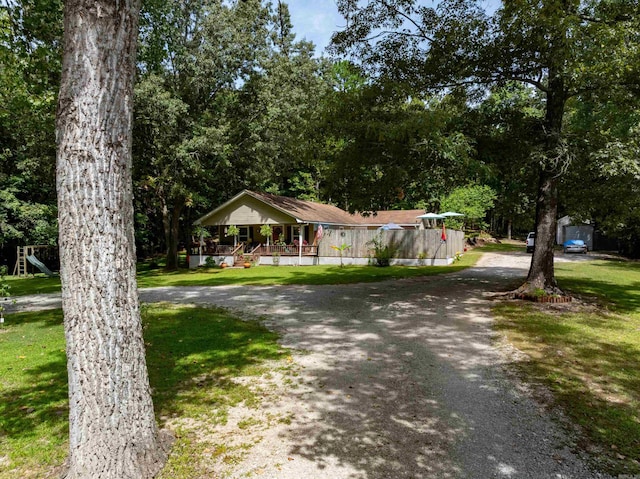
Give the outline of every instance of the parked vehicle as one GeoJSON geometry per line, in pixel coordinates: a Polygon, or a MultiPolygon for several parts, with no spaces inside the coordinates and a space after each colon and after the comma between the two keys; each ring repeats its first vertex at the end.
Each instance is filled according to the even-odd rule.
{"type": "Polygon", "coordinates": [[[536,233],[535,232],[531,232],[527,234],[526,243],[526,252],[531,254],[534,250],[536,233]]]}
{"type": "Polygon", "coordinates": [[[585,254],[588,252],[588,248],[583,240],[576,239],[574,240],[568,240],[563,243],[563,253],[581,253],[585,254]]]}

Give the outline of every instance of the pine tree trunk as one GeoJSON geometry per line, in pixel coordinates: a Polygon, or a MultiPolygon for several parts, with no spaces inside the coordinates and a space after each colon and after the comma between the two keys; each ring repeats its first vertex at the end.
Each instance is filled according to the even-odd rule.
{"type": "Polygon", "coordinates": [[[69,381],[70,449],[66,479],[100,479],[151,478],[163,467],[166,455],[156,424],[148,379],[137,292],[134,243],[131,164],[132,85],[133,81],[139,2],[135,0],[111,1],[70,0],[65,2],[64,45],[63,67],[57,119],[58,156],[57,161],[57,181],[62,292],[69,381]]]}

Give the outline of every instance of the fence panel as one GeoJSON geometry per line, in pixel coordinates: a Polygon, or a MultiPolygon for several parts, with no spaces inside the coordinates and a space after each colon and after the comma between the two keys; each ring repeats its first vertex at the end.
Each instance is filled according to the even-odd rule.
{"type": "Polygon", "coordinates": [[[319,256],[334,257],[340,256],[340,252],[330,246],[339,247],[344,244],[351,246],[343,253],[343,257],[366,258],[372,256],[373,245],[372,240],[379,237],[385,245],[393,244],[397,249],[396,258],[417,258],[421,255],[425,258],[442,259],[455,256],[457,252],[463,251],[464,245],[464,232],[457,230],[446,229],[447,239],[444,243],[441,239],[442,230],[438,229],[414,230],[396,230],[382,231],[358,229],[327,229],[319,245],[319,256]]]}

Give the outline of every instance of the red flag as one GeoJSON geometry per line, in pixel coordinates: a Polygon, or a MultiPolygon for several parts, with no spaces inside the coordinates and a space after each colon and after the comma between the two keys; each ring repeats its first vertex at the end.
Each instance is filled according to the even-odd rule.
{"type": "Polygon", "coordinates": [[[441,239],[442,241],[446,241],[447,237],[446,236],[446,231],[444,222],[443,221],[442,228],[441,239]]]}

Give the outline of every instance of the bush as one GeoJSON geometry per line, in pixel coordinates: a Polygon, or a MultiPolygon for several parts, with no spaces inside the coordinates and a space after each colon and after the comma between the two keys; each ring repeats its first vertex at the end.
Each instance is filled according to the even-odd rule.
{"type": "Polygon", "coordinates": [[[209,256],[207,258],[206,256],[204,263],[205,267],[209,268],[213,268],[217,266],[216,258],[209,256]]]}
{"type": "Polygon", "coordinates": [[[392,260],[395,256],[399,248],[392,242],[388,244],[384,244],[381,236],[377,236],[368,243],[372,246],[373,250],[373,254],[375,261],[375,265],[382,267],[390,266],[392,260]]]}

